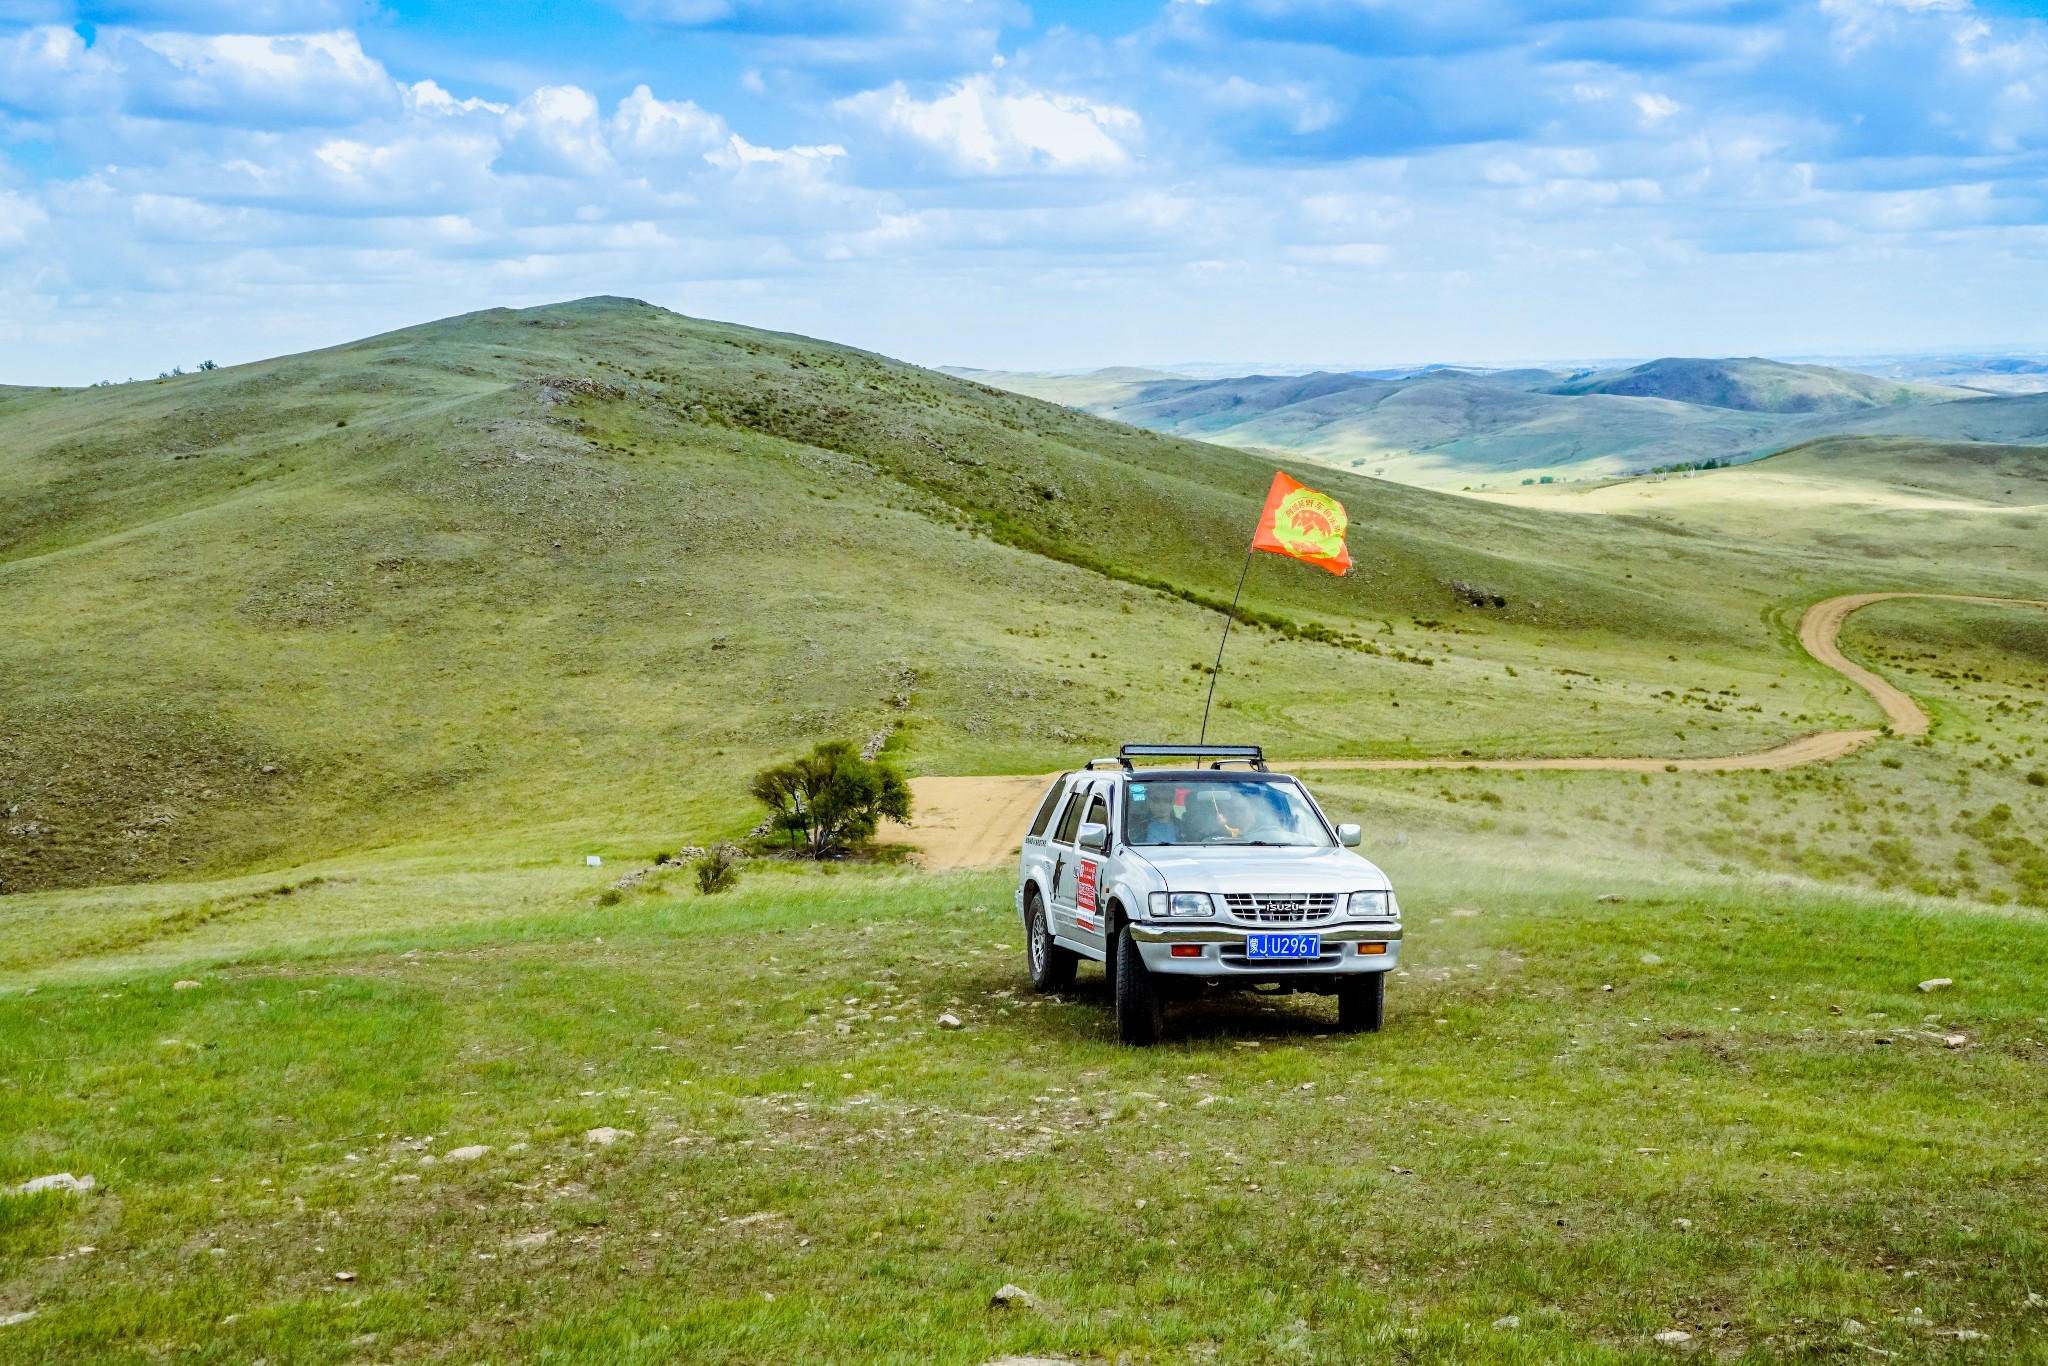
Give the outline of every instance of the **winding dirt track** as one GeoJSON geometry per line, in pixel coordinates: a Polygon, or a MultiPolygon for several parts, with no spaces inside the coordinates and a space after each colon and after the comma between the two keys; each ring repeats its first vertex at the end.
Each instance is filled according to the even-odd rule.
{"type": "MultiPolygon", "coordinates": [[[[1014,857],[1021,834],[1053,775],[931,776],[911,779],[918,823],[911,827],[888,825],[883,838],[914,847],[928,869],[997,867],[1014,857]]],[[[1491,760],[1456,758],[1410,759],[1327,759],[1277,763],[1287,770],[1593,770],[1625,772],[1779,770],[1842,758],[1885,733],[1879,729],[1821,731],[1766,750],[1723,756],[1680,758],[1582,757],[1491,760]]],[[[1811,657],[1867,691],[1882,709],[1891,733],[1917,737],[1928,730],[1927,715],[1908,693],[1842,655],[1837,640],[1848,615],[1872,603],[1905,597],[2048,609],[2048,601],[1927,593],[1887,592],[1845,595],[1815,603],[1801,618],[1797,640],[1811,657]]]]}

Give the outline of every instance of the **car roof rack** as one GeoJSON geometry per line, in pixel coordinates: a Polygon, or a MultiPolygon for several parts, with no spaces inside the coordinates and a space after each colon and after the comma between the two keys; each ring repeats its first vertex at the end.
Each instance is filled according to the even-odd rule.
{"type": "Polygon", "coordinates": [[[1241,762],[1260,772],[1268,771],[1261,746],[1246,745],[1123,744],[1114,759],[1091,760],[1086,767],[1092,771],[1097,764],[1107,765],[1114,763],[1126,771],[1134,770],[1136,759],[1187,758],[1212,761],[1209,768],[1220,769],[1225,763],[1241,762]]]}

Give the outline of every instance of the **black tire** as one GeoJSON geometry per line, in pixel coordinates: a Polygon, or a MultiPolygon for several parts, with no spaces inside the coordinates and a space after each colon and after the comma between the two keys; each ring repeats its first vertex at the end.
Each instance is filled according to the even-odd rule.
{"type": "Polygon", "coordinates": [[[1120,1041],[1131,1046],[1148,1046],[1157,1042],[1164,1031],[1164,1000],[1157,981],[1146,967],[1130,928],[1126,926],[1119,931],[1114,954],[1114,1008],[1120,1041]]]}
{"type": "Polygon", "coordinates": [[[1054,943],[1042,900],[1034,888],[1027,898],[1027,961],[1034,989],[1045,994],[1068,991],[1074,984],[1078,959],[1076,953],[1054,943]]]}
{"type": "Polygon", "coordinates": [[[1339,1027],[1343,1032],[1378,1032],[1383,1025],[1386,973],[1374,972],[1352,978],[1340,984],[1337,994],[1339,1027]]]}

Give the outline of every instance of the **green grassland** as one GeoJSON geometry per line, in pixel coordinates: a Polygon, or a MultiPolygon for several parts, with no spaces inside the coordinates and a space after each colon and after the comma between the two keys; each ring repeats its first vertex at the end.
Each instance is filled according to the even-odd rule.
{"type": "MultiPolygon", "coordinates": [[[[179,945],[93,947],[0,1003],[0,1144],[9,1172],[92,1171],[93,1194],[0,1199],[0,1313],[36,1311],[2,1332],[8,1361],[985,1361],[1006,1352],[1163,1362],[1651,1360],[1674,1327],[1723,1360],[2040,1360],[2048,1357],[2046,1173],[2048,929],[2039,916],[1679,875],[1634,852],[1460,833],[1421,813],[1376,835],[1410,905],[1410,946],[1382,1035],[1339,1036],[1324,1002],[1248,999],[1182,1010],[1160,1049],[1116,1046],[1095,973],[1066,999],[1030,995],[1004,878],[859,869],[755,873],[741,893],[705,898],[659,882],[610,907],[592,903],[608,872],[555,865],[469,878],[362,863],[198,927],[179,945]],[[990,1307],[1005,1282],[1032,1292],[1037,1308],[990,1307]]],[[[158,886],[123,893],[165,909],[186,892],[158,886]]]]}
{"type": "MultiPolygon", "coordinates": [[[[826,343],[687,319],[627,300],[470,315],[320,353],[138,385],[0,394],[0,588],[11,610],[0,653],[0,891],[277,869],[360,850],[466,851],[479,859],[631,841],[701,842],[749,827],[744,778],[760,762],[822,737],[888,735],[900,761],[919,771],[1045,770],[1118,739],[1192,731],[1217,630],[1271,466],[1247,454],[1159,436],[826,343]]],[[[1507,508],[1327,472],[1314,475],[1351,507],[1357,573],[1342,579],[1262,556],[1245,591],[1250,619],[1221,696],[1220,739],[1259,739],[1293,755],[1729,752],[1869,717],[1868,702],[1792,649],[1789,629],[1806,600],[1848,587],[2023,591],[2042,569],[2043,547],[1983,552],[1964,531],[1927,541],[1925,559],[1876,561],[1852,541],[1507,508]],[[1717,695],[1712,716],[1674,701],[1697,688],[1717,695]]]]}
{"type": "MultiPolygon", "coordinates": [[[[879,736],[915,772],[1045,771],[1124,738],[1188,733],[1267,464],[827,345],[602,301],[457,319],[306,357],[97,391],[0,391],[0,1140],[0,1189],[51,1171],[95,1175],[90,1194],[0,1195],[0,1360],[28,1362],[987,1362],[1008,1352],[1136,1362],[2048,1361],[2048,740],[2048,614],[1934,601],[1883,602],[1853,616],[1842,645],[1922,698],[1932,732],[1789,773],[1314,772],[1311,785],[1397,880],[1409,927],[1384,1033],[1347,1037],[1319,998],[1238,998],[1175,1011],[1160,1049],[1116,1046],[1099,972],[1061,999],[1030,994],[1006,876],[755,862],[736,893],[700,896],[656,855],[750,827],[750,769],[819,738],[879,736]],[[1037,1305],[990,1306],[1007,1281],[1037,1305]]],[[[1633,511],[1493,505],[1316,471],[1355,514],[1352,578],[1261,557],[1212,729],[1295,756],[1731,752],[1877,716],[1868,699],[1797,652],[1792,627],[1814,598],[1883,587],[2040,597],[2048,562],[2026,450],[1860,442],[1780,456],[1791,502],[1701,478],[1633,511]]]]}

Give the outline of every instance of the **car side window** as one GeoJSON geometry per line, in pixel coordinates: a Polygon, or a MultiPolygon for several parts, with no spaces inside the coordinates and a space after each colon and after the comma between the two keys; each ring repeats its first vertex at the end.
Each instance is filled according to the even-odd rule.
{"type": "Polygon", "coordinates": [[[1098,792],[1090,799],[1085,821],[1091,823],[1097,823],[1107,827],[1109,820],[1108,807],[1102,794],[1098,792]]]}
{"type": "Polygon", "coordinates": [[[1063,775],[1051,787],[1036,814],[1029,830],[1029,835],[1034,838],[1043,836],[1051,822],[1053,814],[1066,787],[1066,779],[1063,775]]]}
{"type": "Polygon", "coordinates": [[[1059,843],[1074,844],[1087,794],[1083,792],[1076,792],[1069,800],[1062,815],[1054,838],[1059,843]]]}

